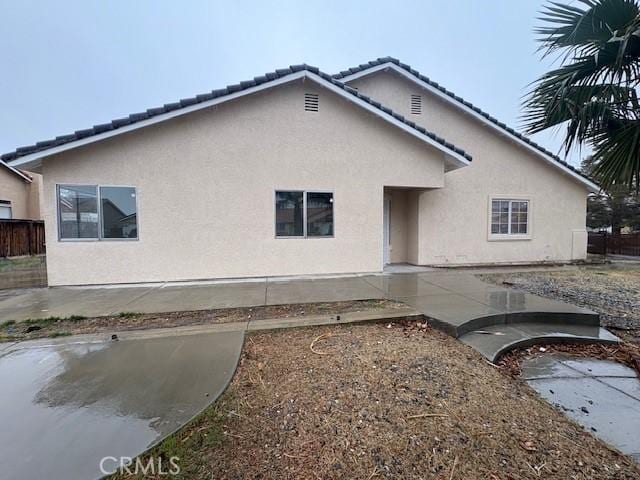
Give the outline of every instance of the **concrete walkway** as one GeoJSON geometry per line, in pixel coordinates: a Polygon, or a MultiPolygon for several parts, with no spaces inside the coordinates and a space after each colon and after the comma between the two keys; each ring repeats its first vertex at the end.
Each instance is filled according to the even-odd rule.
{"type": "Polygon", "coordinates": [[[243,330],[213,333],[113,341],[82,341],[72,338],[26,342],[12,345],[0,351],[0,446],[0,458],[3,479],[16,480],[41,478],[83,480],[100,478],[117,467],[115,459],[107,459],[102,465],[106,471],[100,471],[100,461],[105,457],[135,457],[153,444],[183,425],[217,398],[231,380],[240,356],[244,337],[243,330]]]}
{"type": "Polygon", "coordinates": [[[633,370],[618,363],[601,360],[580,358],[557,354],[551,354],[526,359],[523,363],[522,376],[543,398],[560,409],[571,418],[581,424],[589,431],[626,454],[630,454],[640,463],[640,385],[640,381],[633,370]]]}
{"type": "Polygon", "coordinates": [[[169,283],[126,286],[82,287],[66,287],[5,291],[0,298],[0,321],[79,315],[90,317],[110,315],[122,312],[155,313],[297,303],[328,302],[388,298],[403,301],[433,317],[454,324],[461,324],[470,319],[491,314],[542,309],[548,311],[583,311],[571,306],[484,283],[469,273],[458,271],[437,271],[425,273],[412,273],[288,279],[269,279],[263,278],[245,281],[224,281],[169,283]]]}
{"type": "Polygon", "coordinates": [[[257,279],[240,282],[223,281],[141,285],[133,286],[53,288],[22,291],[14,295],[0,297],[0,322],[11,320],[20,321],[31,318],[81,316],[91,317],[117,314],[121,312],[152,313],[303,303],[328,302],[374,299],[391,299],[403,302],[428,318],[431,324],[455,337],[470,335],[475,340],[466,342],[493,360],[485,345],[488,341],[492,348],[502,351],[499,337],[504,336],[504,342],[519,342],[536,337],[554,338],[559,336],[568,339],[575,336],[575,325],[592,327],[588,332],[583,329],[582,341],[617,341],[599,326],[599,317],[594,312],[565,303],[542,298],[531,294],[483,282],[474,275],[480,271],[440,270],[408,273],[388,273],[377,275],[348,275],[336,277],[277,279],[257,279]],[[505,336],[503,332],[491,332],[491,337],[487,335],[486,327],[524,322],[537,325],[533,329],[514,331],[505,336]],[[525,336],[520,339],[511,338],[516,334],[525,336]],[[564,331],[565,326],[573,328],[564,331]]]}

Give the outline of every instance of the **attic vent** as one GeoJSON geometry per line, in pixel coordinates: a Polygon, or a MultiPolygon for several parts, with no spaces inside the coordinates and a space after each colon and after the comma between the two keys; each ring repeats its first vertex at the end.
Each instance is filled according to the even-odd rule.
{"type": "Polygon", "coordinates": [[[410,108],[411,114],[418,115],[422,114],[422,99],[420,95],[411,95],[411,102],[410,108]]]}
{"type": "Polygon", "coordinates": [[[304,98],[304,107],[305,111],[318,112],[319,108],[319,95],[314,93],[305,93],[304,98]]]}

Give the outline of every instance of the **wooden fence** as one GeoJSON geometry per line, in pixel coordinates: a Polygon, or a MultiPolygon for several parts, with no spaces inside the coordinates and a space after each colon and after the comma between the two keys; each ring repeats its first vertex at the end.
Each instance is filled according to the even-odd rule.
{"type": "Polygon", "coordinates": [[[16,256],[41,254],[45,253],[45,234],[43,221],[29,220],[0,220],[0,257],[11,257],[16,256]]]}
{"type": "Polygon", "coordinates": [[[631,256],[640,256],[640,232],[625,234],[616,234],[589,232],[588,237],[588,253],[599,254],[603,255],[612,254],[631,256]]]}

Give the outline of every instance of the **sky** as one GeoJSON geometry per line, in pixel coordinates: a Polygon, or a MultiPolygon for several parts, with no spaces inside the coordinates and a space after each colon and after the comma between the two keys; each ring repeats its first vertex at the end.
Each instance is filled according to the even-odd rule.
{"type": "MultiPolygon", "coordinates": [[[[0,0],[3,39],[0,43],[0,153],[27,145],[231,84],[293,64],[308,63],[330,74],[383,56],[394,56],[516,129],[520,126],[521,102],[529,84],[552,66],[551,60],[541,60],[533,30],[543,2],[535,0],[440,0],[352,1],[324,0],[243,1],[157,0],[66,0],[62,1],[0,0]]],[[[544,132],[532,138],[554,153],[560,153],[561,136],[544,132]]],[[[567,160],[579,164],[580,153],[574,151],[567,160]]]]}

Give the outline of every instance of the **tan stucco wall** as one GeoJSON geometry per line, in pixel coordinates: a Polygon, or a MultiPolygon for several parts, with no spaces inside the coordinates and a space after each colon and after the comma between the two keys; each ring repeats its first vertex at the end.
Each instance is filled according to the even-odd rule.
{"type": "Polygon", "coordinates": [[[22,179],[4,167],[0,166],[0,200],[6,200],[11,201],[13,219],[29,219],[36,220],[41,218],[39,201],[40,201],[41,176],[37,174],[31,174],[34,181],[30,183],[22,179]]]}
{"type": "Polygon", "coordinates": [[[459,264],[497,262],[526,262],[579,259],[586,257],[586,188],[533,154],[396,73],[382,71],[355,80],[350,84],[358,88],[360,92],[373,98],[467,151],[473,156],[472,166],[445,174],[445,188],[420,193],[419,201],[419,264],[459,264]],[[532,200],[531,240],[488,241],[488,217],[489,199],[490,195],[525,196],[532,200]],[[421,94],[423,102],[422,115],[411,115],[409,108],[411,94],[421,94]]]}
{"type": "Polygon", "coordinates": [[[39,173],[28,172],[32,179],[32,183],[30,184],[27,205],[27,211],[30,219],[38,220],[42,220],[42,205],[41,205],[43,193],[43,182],[42,175],[38,174],[39,173]]]}
{"type": "Polygon", "coordinates": [[[279,87],[48,158],[43,163],[49,285],[89,284],[328,273],[380,271],[382,267],[383,186],[441,187],[445,179],[442,153],[309,81],[279,87]],[[56,222],[55,185],[65,183],[125,185],[137,186],[140,241],[59,242],[56,222]],[[278,189],[333,190],[334,196],[335,238],[278,239],[274,238],[274,191],[278,189]],[[312,91],[320,93],[320,112],[312,113],[303,111],[303,93],[312,91]]]}

